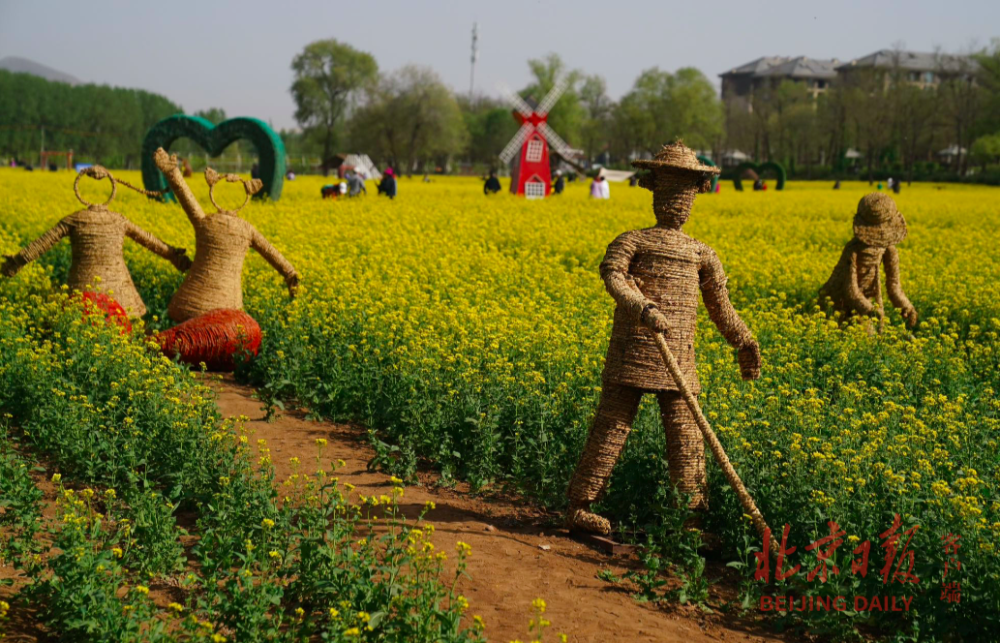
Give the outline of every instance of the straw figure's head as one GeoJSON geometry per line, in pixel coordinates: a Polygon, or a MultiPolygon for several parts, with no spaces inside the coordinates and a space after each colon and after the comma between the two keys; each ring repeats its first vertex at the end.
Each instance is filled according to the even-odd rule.
{"type": "Polygon", "coordinates": [[[697,194],[710,191],[712,178],[720,172],[718,168],[702,164],[694,152],[679,140],[672,144],[665,145],[653,158],[633,161],[633,167],[651,170],[639,178],[639,185],[653,192],[653,206],[658,225],[676,229],[680,229],[689,218],[692,204],[697,194]]]}
{"type": "Polygon", "coordinates": [[[219,213],[235,215],[246,206],[252,196],[261,190],[263,186],[262,180],[256,178],[249,180],[245,180],[235,174],[220,174],[210,167],[205,169],[205,177],[209,187],[209,192],[210,200],[217,209],[219,213]],[[234,210],[229,211],[225,210],[216,202],[214,194],[215,186],[223,180],[232,183],[242,183],[245,191],[245,198],[243,204],[234,210]]]}
{"type": "Polygon", "coordinates": [[[893,199],[889,195],[882,193],[872,193],[863,197],[859,202],[853,225],[856,238],[867,245],[878,247],[888,247],[899,243],[907,236],[907,229],[906,224],[893,199]]]}
{"type": "Polygon", "coordinates": [[[116,180],[109,171],[102,166],[98,165],[93,165],[80,171],[74,183],[74,192],[78,200],[92,210],[104,210],[115,198],[117,189],[116,180]],[[88,176],[96,180],[108,178],[111,184],[111,194],[106,202],[99,204],[95,204],[88,201],[81,195],[79,188],[80,180],[84,176],[88,176]]]}

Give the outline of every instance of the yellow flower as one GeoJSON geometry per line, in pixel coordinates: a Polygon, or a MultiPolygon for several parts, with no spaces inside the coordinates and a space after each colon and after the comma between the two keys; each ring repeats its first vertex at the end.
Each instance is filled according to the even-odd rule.
{"type": "Polygon", "coordinates": [[[262,526],[266,528],[266,529],[270,529],[274,527],[275,526],[275,522],[270,519],[266,518],[262,520],[262,526]]]}
{"type": "Polygon", "coordinates": [[[148,595],[150,591],[148,587],[141,585],[137,585],[135,588],[136,591],[144,595],[148,595]]]}
{"type": "Polygon", "coordinates": [[[185,609],[179,604],[175,602],[171,602],[167,606],[169,610],[173,611],[179,614],[185,609]]]}

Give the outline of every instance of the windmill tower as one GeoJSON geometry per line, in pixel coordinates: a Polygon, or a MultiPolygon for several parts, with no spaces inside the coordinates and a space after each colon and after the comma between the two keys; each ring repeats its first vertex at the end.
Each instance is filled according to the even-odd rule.
{"type": "Polygon", "coordinates": [[[527,198],[543,198],[549,195],[551,188],[551,175],[549,153],[550,147],[566,159],[572,150],[566,142],[547,125],[547,115],[567,86],[565,77],[558,81],[537,107],[533,108],[519,96],[505,87],[500,87],[513,108],[514,117],[522,126],[499,155],[504,164],[514,162],[511,174],[511,193],[525,196],[527,198]]]}

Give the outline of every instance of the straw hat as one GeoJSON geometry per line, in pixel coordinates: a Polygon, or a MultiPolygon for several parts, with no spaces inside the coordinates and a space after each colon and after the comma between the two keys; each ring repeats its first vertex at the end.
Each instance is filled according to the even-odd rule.
{"type": "Polygon", "coordinates": [[[631,163],[635,168],[658,170],[681,170],[699,173],[718,174],[722,171],[719,168],[702,164],[693,150],[684,145],[682,141],[679,140],[671,144],[666,145],[651,159],[636,160],[631,163]]]}
{"type": "Polygon", "coordinates": [[[881,193],[872,193],[865,196],[860,200],[853,224],[855,236],[863,242],[869,245],[879,247],[887,247],[899,243],[906,237],[907,229],[905,221],[892,198],[888,195],[881,193]]]}

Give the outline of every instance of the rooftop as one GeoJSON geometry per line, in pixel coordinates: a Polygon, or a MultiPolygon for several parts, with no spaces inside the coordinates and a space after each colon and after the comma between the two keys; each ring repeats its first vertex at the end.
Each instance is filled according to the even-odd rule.
{"type": "Polygon", "coordinates": [[[855,68],[898,68],[914,71],[949,71],[958,72],[976,63],[969,57],[946,54],[914,52],[883,49],[836,67],[836,71],[845,71],[855,68]]]}
{"type": "Polygon", "coordinates": [[[757,77],[772,76],[799,78],[808,78],[831,79],[837,78],[836,68],[839,64],[838,59],[826,60],[813,59],[803,56],[799,56],[753,74],[757,77]]]}

